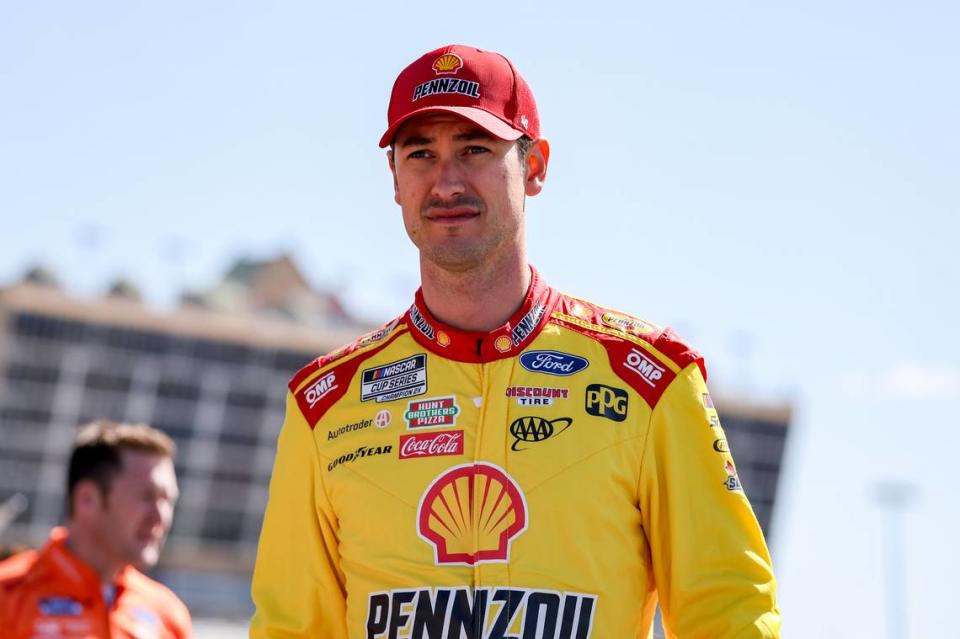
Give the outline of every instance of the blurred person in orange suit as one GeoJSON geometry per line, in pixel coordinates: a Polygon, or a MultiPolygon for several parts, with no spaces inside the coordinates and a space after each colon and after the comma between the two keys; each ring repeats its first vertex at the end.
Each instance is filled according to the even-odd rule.
{"type": "Polygon", "coordinates": [[[0,563],[0,635],[5,639],[26,639],[32,637],[142,639],[184,639],[192,636],[189,610],[171,590],[139,571],[155,566],[169,530],[178,493],[174,465],[175,445],[167,435],[147,425],[96,421],[82,428],[75,441],[68,467],[66,524],[52,529],[48,542],[39,550],[20,553],[0,563]]]}

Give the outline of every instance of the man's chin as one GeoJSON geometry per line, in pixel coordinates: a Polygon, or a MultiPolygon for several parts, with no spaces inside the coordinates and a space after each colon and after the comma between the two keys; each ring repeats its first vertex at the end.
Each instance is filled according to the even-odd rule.
{"type": "Polygon", "coordinates": [[[158,563],[160,551],[159,546],[155,545],[151,545],[143,548],[136,554],[136,558],[134,562],[132,562],[137,569],[142,570],[148,570],[153,568],[158,563]]]}

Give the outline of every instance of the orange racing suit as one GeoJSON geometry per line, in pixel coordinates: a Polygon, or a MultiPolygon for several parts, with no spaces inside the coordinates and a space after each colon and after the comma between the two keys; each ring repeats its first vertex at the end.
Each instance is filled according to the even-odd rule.
{"type": "Polygon", "coordinates": [[[649,636],[658,600],[668,637],[715,639],[778,637],[780,621],[770,558],[759,526],[742,488],[706,387],[703,360],[669,330],[557,293],[536,272],[522,307],[503,327],[488,333],[461,332],[432,318],[419,291],[411,309],[385,327],[305,367],[291,381],[252,586],[256,612],[251,624],[250,638],[322,637],[326,639],[623,639],[649,636]]]}
{"type": "Polygon", "coordinates": [[[187,608],[172,591],[130,566],[123,568],[114,583],[112,602],[105,601],[101,581],[92,568],[78,558],[66,547],[67,531],[63,528],[54,528],[47,544],[38,551],[26,551],[15,555],[0,563],[0,639],[188,639],[191,635],[191,620],[187,608]]]}

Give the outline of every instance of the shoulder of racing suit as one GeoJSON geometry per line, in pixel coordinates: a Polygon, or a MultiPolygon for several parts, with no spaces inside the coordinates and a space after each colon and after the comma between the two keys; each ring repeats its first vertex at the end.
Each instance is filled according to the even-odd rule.
{"type": "Polygon", "coordinates": [[[378,329],[362,336],[350,343],[312,361],[295,374],[288,384],[289,391],[293,394],[304,417],[312,429],[325,413],[345,394],[350,383],[361,363],[383,349],[399,336],[408,332],[408,328],[401,315],[378,329]]]}
{"type": "Polygon", "coordinates": [[[701,355],[672,330],[622,312],[607,308],[570,296],[562,294],[551,316],[550,321],[593,339],[606,349],[612,370],[635,390],[653,407],[679,372],[696,361],[705,381],[707,376],[705,364],[701,355]]]}

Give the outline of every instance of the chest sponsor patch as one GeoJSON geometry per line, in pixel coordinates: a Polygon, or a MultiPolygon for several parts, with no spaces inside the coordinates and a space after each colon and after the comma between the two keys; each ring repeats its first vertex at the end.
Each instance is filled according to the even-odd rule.
{"type": "Polygon", "coordinates": [[[367,419],[362,419],[360,421],[336,427],[328,431],[328,441],[333,440],[347,433],[365,429],[369,427],[373,424],[373,420],[367,419]]]}
{"type": "Polygon", "coordinates": [[[448,397],[428,398],[421,400],[409,402],[407,411],[403,415],[409,429],[438,427],[455,425],[460,409],[456,403],[455,397],[448,397]]]}
{"type": "Polygon", "coordinates": [[[426,354],[422,353],[408,358],[373,368],[363,370],[361,382],[361,401],[375,400],[380,403],[420,395],[426,393],[427,387],[426,354]]]}
{"type": "Polygon", "coordinates": [[[511,386],[506,389],[506,396],[514,398],[519,406],[546,406],[553,405],[555,400],[568,398],[569,392],[568,388],[542,387],[520,386],[511,386]]]}
{"type": "Polygon", "coordinates": [[[433,546],[436,565],[464,565],[471,566],[482,563],[509,563],[511,542],[528,528],[528,510],[525,497],[518,483],[500,467],[486,462],[477,462],[453,467],[440,474],[426,488],[421,498],[417,514],[417,532],[421,539],[433,546]]]}
{"type": "Polygon", "coordinates": [[[628,395],[625,390],[600,384],[592,384],[587,386],[585,396],[585,411],[590,415],[602,417],[618,422],[623,422],[627,418],[628,395]]]}
{"type": "Polygon", "coordinates": [[[332,471],[341,465],[353,463],[364,458],[388,454],[392,451],[393,445],[384,445],[382,446],[360,446],[353,452],[342,455],[331,461],[328,465],[328,471],[332,471]]]}
{"type": "Polygon", "coordinates": [[[400,436],[399,459],[405,459],[452,455],[462,455],[464,451],[464,439],[462,430],[448,430],[404,435],[400,436]]]}
{"type": "Polygon", "coordinates": [[[47,597],[39,600],[38,605],[38,610],[42,615],[47,616],[74,617],[83,615],[83,606],[79,601],[70,597],[62,596],[58,597],[47,597]]]}
{"type": "Polygon", "coordinates": [[[420,639],[443,639],[467,637],[490,639],[590,639],[597,595],[513,587],[448,588],[438,587],[377,592],[369,595],[365,639],[382,639],[404,637],[420,639]]]}
{"type": "Polygon", "coordinates": [[[574,374],[587,368],[590,364],[585,358],[570,354],[551,350],[529,351],[522,354],[519,359],[521,366],[528,371],[560,376],[566,376],[574,374]]]}
{"type": "Polygon", "coordinates": [[[540,442],[550,438],[566,430],[571,425],[573,420],[568,417],[563,417],[552,420],[548,420],[538,416],[529,416],[516,419],[510,426],[510,433],[516,439],[510,449],[518,452],[529,448],[528,444],[540,442]]]}

